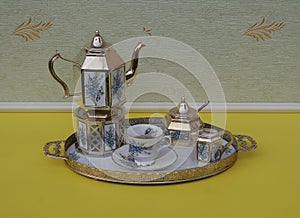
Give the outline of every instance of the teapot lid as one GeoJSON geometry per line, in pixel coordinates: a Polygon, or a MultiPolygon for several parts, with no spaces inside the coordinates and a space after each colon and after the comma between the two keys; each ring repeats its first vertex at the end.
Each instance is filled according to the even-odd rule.
{"type": "Polygon", "coordinates": [[[104,39],[103,38],[100,34],[100,32],[101,31],[97,30],[94,35],[91,41],[89,48],[86,48],[86,51],[92,53],[100,53],[98,52],[102,53],[108,46],[104,39]]]}
{"type": "Polygon", "coordinates": [[[186,103],[185,97],[181,97],[181,100],[177,107],[172,108],[169,112],[170,116],[172,116],[174,118],[179,118],[186,119],[194,117],[195,115],[198,116],[197,113],[198,111],[195,109],[190,107],[187,102],[186,103]]]}
{"type": "Polygon", "coordinates": [[[101,36],[99,31],[95,31],[95,34],[91,43],[91,47],[94,48],[101,48],[103,45],[103,40],[102,36],[101,36]]]}
{"type": "Polygon", "coordinates": [[[125,65],[124,61],[122,59],[112,47],[107,43],[105,41],[102,36],[101,36],[99,31],[95,31],[95,33],[90,44],[90,48],[85,48],[86,53],[85,58],[81,67],[81,69],[95,70],[99,70],[100,69],[109,71],[113,69],[119,68],[125,65]]]}

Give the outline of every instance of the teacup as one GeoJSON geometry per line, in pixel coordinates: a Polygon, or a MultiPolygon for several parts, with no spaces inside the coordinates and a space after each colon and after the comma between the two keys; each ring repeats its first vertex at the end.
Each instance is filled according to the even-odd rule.
{"type": "Polygon", "coordinates": [[[146,166],[154,164],[155,160],[159,155],[160,150],[169,147],[171,144],[171,136],[165,136],[163,130],[159,127],[154,125],[148,124],[137,124],[127,128],[125,134],[125,140],[129,145],[129,154],[137,164],[142,166],[146,166]]]}

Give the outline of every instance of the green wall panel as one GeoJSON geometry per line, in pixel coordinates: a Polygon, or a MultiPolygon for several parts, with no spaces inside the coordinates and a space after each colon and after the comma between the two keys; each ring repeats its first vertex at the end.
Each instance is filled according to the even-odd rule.
{"type": "MultiPolygon", "coordinates": [[[[50,58],[58,49],[65,58],[77,59],[81,49],[87,46],[95,30],[99,29],[106,40],[113,44],[134,37],[151,37],[156,36],[169,37],[187,44],[195,49],[205,57],[214,69],[224,90],[227,102],[300,102],[299,42],[300,26],[299,19],[300,9],[300,1],[293,0],[263,1],[236,0],[222,1],[217,0],[203,1],[157,1],[147,0],[125,1],[85,1],[47,0],[32,1],[1,0],[0,5],[0,102],[7,102],[52,102],[65,101],[62,97],[63,93],[58,84],[53,80],[48,72],[47,63],[50,58]],[[148,33],[142,28],[149,29],[148,33]]],[[[187,70],[177,64],[168,61],[151,58],[143,58],[140,63],[140,74],[151,72],[160,72],[171,76],[182,82],[190,91],[196,100],[200,101],[206,97],[205,92],[194,80],[187,70]]],[[[58,71],[63,73],[62,77],[72,85],[76,80],[78,75],[74,74],[70,65],[59,61],[56,65],[58,71]]],[[[161,95],[153,90],[153,93],[146,93],[137,100],[141,101],[168,101],[169,97],[161,95]]],[[[165,81],[141,81],[142,84],[155,83],[163,86],[165,81]]],[[[136,91],[133,86],[128,89],[128,95],[136,91]]],[[[180,95],[172,86],[165,89],[174,89],[174,95],[180,95]]]]}

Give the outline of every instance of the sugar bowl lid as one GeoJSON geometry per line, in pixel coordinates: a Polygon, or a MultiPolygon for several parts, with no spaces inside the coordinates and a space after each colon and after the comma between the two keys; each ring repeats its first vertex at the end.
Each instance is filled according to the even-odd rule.
{"type": "Polygon", "coordinates": [[[169,114],[171,117],[176,118],[190,118],[194,116],[197,113],[195,109],[190,107],[187,102],[186,103],[185,97],[181,97],[181,100],[179,104],[175,107],[171,109],[170,108],[169,114]]]}
{"type": "Polygon", "coordinates": [[[203,126],[203,124],[199,116],[198,117],[198,112],[204,108],[209,102],[208,102],[201,106],[198,110],[191,107],[189,105],[186,101],[184,97],[182,97],[177,107],[170,109],[165,118],[166,122],[166,126],[168,130],[188,131],[192,131],[197,130],[201,127],[203,126]]]}
{"type": "Polygon", "coordinates": [[[209,104],[209,101],[208,101],[197,110],[189,106],[190,105],[186,102],[185,97],[181,97],[181,100],[177,107],[172,108],[168,113],[172,118],[187,119],[191,119],[196,116],[198,116],[198,114],[196,114],[209,104]]]}

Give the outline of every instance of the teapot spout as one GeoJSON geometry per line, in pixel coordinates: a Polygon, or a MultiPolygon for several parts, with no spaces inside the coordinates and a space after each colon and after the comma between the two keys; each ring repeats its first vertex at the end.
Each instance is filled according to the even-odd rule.
{"type": "Polygon", "coordinates": [[[145,46],[145,45],[140,42],[141,43],[138,43],[133,52],[131,61],[129,69],[127,70],[125,76],[126,74],[126,82],[128,82],[132,81],[135,77],[138,71],[138,65],[139,57],[138,59],[139,53],[141,48],[145,46]]]}

